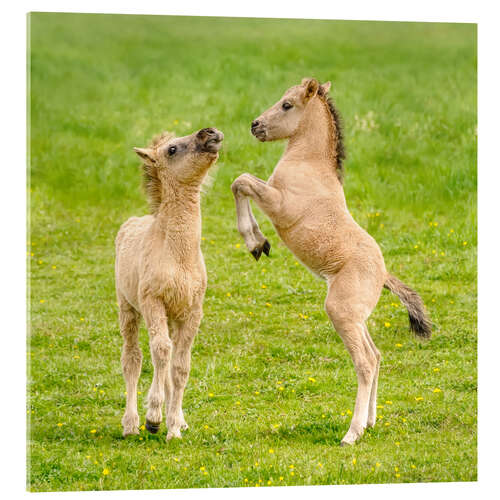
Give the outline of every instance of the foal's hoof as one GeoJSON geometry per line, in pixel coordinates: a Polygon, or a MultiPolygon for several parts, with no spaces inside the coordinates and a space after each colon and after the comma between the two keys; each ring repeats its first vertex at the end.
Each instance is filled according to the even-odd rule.
{"type": "Polygon", "coordinates": [[[270,244],[268,240],[266,239],[264,243],[262,251],[263,251],[266,256],[269,256],[270,254],[271,245],[270,244]]]}
{"type": "Polygon", "coordinates": [[[182,436],[180,430],[171,430],[173,431],[168,431],[166,439],[168,441],[172,440],[174,438],[178,439],[182,439],[182,436]]]}
{"type": "Polygon", "coordinates": [[[347,433],[343,438],[339,446],[343,446],[354,445],[357,440],[361,437],[363,433],[363,429],[359,431],[355,431],[351,429],[350,428],[348,432],[347,433]]]}
{"type": "Polygon", "coordinates": [[[146,421],[145,426],[148,431],[153,434],[155,434],[159,431],[160,427],[160,423],[153,423],[147,420],[146,421]]]}
{"type": "Polygon", "coordinates": [[[342,447],[351,446],[355,443],[354,442],[350,442],[342,440],[340,443],[341,448],[342,447]]]}
{"type": "Polygon", "coordinates": [[[257,247],[251,251],[251,253],[255,259],[257,262],[261,256],[263,250],[262,249],[262,248],[257,247]]]}
{"type": "Polygon", "coordinates": [[[123,433],[122,434],[125,439],[128,436],[134,435],[138,435],[139,433],[139,429],[134,427],[132,428],[123,429],[123,433]]]}

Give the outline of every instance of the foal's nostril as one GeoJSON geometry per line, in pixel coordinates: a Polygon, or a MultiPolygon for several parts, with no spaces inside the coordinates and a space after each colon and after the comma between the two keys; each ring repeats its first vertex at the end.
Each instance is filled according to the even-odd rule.
{"type": "Polygon", "coordinates": [[[251,125],[251,127],[252,129],[257,127],[258,126],[260,122],[258,120],[254,120],[251,125]]]}
{"type": "Polygon", "coordinates": [[[203,128],[205,129],[201,129],[197,134],[197,137],[201,139],[202,139],[208,136],[216,135],[216,130],[213,128],[203,128]]]}

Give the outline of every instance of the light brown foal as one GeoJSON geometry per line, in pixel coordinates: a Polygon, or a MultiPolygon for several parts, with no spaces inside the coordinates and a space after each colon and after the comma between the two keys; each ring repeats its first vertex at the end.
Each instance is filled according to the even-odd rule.
{"type": "Polygon", "coordinates": [[[378,376],[381,356],[367,330],[366,321],[377,304],[383,287],[387,288],[398,296],[408,310],[411,329],[419,336],[427,338],[431,335],[431,325],[419,295],[386,271],[383,256],[375,240],[355,222],[347,208],[342,183],[342,163],[344,156],[339,116],[329,96],[330,82],[320,85],[316,79],[304,79],[301,84],[288,89],[280,100],[256,119],[251,128],[253,135],[262,142],[288,138],[286,150],[267,182],[247,173],[240,175],[231,186],[235,198],[239,231],[252,255],[258,260],[263,252],[269,256],[270,244],[261,232],[250,208],[249,197],[269,217],[281,239],[299,260],[314,273],[326,281],[328,289],[325,304],[326,312],[350,354],[357,374],[358,386],[354,412],[349,429],[341,441],[342,445],[354,443],[363,433],[365,428],[375,425],[378,376]]]}
{"type": "Polygon", "coordinates": [[[137,410],[137,385],[141,370],[142,354],[139,344],[139,320],[143,316],[149,335],[149,341],[154,373],[147,401],[146,428],[153,433],[158,432],[162,418],[162,406],[165,402],[168,432],[167,439],[181,438],[181,430],[188,428],[182,409],[183,396],[190,370],[191,348],[201,320],[203,303],[207,282],[206,270],[200,246],[201,230],[200,189],[210,167],[216,162],[224,134],[213,128],[206,128],[185,137],[176,138],[165,133],[154,140],[148,148],[134,148],[143,162],[144,179],[152,214],[128,219],[121,227],[116,238],[115,280],[119,311],[120,330],[124,340],[121,360],[126,386],[126,409],[122,420],[123,436],[139,433],[139,416],[137,410]]]}

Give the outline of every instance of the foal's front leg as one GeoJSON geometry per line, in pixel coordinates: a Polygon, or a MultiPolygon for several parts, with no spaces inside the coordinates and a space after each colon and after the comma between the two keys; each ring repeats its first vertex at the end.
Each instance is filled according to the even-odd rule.
{"type": "Polygon", "coordinates": [[[174,438],[181,438],[181,431],[188,427],[185,421],[182,408],[183,395],[190,371],[191,357],[191,348],[202,317],[202,309],[200,307],[193,310],[189,318],[184,321],[176,321],[173,338],[173,350],[171,360],[170,372],[171,380],[171,396],[169,402],[167,414],[167,425],[168,429],[167,440],[174,438]]]}
{"type": "Polygon", "coordinates": [[[278,190],[269,186],[266,182],[250,174],[242,174],[233,183],[231,187],[235,199],[238,223],[238,229],[243,238],[248,249],[257,261],[263,252],[269,257],[270,245],[267,239],[263,235],[253,214],[249,202],[249,198],[253,199],[262,210],[270,217],[272,213],[276,212],[281,201],[281,195],[278,190]]]}
{"type": "Polygon", "coordinates": [[[172,346],[172,342],[168,334],[167,320],[164,303],[160,300],[155,298],[146,298],[143,302],[142,307],[142,311],[149,334],[149,341],[152,360],[154,371],[153,380],[148,395],[147,402],[146,427],[150,432],[154,433],[158,432],[162,417],[162,406],[165,399],[165,383],[172,346]]]}

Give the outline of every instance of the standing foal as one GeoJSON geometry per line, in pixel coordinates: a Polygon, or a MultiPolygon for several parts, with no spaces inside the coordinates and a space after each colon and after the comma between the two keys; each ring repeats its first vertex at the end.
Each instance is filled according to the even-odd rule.
{"type": "Polygon", "coordinates": [[[150,432],[157,433],[162,417],[162,405],[165,400],[168,431],[167,440],[181,437],[180,430],[187,428],[182,409],[182,399],[190,368],[191,347],[202,317],[202,307],[207,281],[205,266],[200,246],[201,233],[200,188],[210,166],[217,160],[223,134],[215,129],[207,128],[186,137],[176,138],[165,134],[155,139],[148,148],[133,148],[143,161],[144,179],[152,214],[142,217],[132,217],[121,226],[116,238],[116,259],[115,268],[120,327],[124,342],[121,358],[127,393],[126,409],[122,420],[123,435],[138,434],[139,418],[137,411],[137,385],[141,370],[142,356],[139,344],[139,321],[142,314],[149,334],[149,341],[154,372],[152,384],[148,394],[146,426],[150,432]]]}
{"type": "Polygon", "coordinates": [[[267,182],[245,172],[232,183],[238,219],[238,229],[252,255],[258,260],[263,252],[269,256],[270,244],[261,232],[250,208],[249,197],[269,217],[281,239],[300,261],[317,275],[326,281],[328,290],[325,305],[326,312],[350,354],[357,372],[358,388],[353,417],[348,431],[340,444],[353,444],[363,433],[365,428],[373,426],[376,421],[376,401],[378,376],[381,356],[370,336],[365,323],[378,301],[383,286],[396,294],[408,310],[411,329],[419,336],[427,338],[431,335],[431,325],[425,313],[422,301],[418,294],[386,271],[383,256],[375,240],[355,222],[347,208],[342,185],[342,163],[344,156],[339,116],[328,95],[330,82],[320,85],[316,79],[303,79],[302,84],[289,88],[277,103],[252,122],[251,130],[254,136],[262,142],[289,138],[285,152],[267,182]]]}

